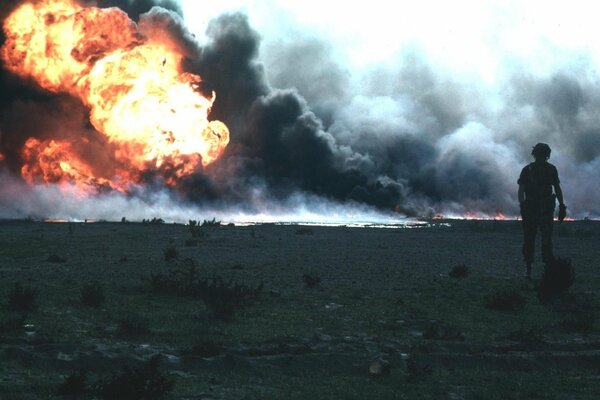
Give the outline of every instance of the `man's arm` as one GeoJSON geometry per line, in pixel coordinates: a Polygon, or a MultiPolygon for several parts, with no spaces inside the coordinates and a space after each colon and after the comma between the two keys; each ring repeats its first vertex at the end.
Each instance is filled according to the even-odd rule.
{"type": "MultiPolygon", "coordinates": [[[[518,200],[520,204],[524,203],[525,199],[525,185],[523,184],[519,184],[518,195],[518,200]]],[[[561,200],[562,198],[562,191],[561,193],[561,200]]],[[[557,195],[558,197],[558,194],[557,195]]]]}
{"type": "Polygon", "coordinates": [[[554,191],[556,195],[559,205],[564,205],[563,194],[561,187],[559,183],[555,184],[554,185],[554,191]]]}
{"type": "Polygon", "coordinates": [[[561,184],[558,183],[554,184],[554,190],[557,198],[559,202],[559,207],[558,218],[561,223],[566,217],[566,211],[567,207],[564,203],[562,190],[560,185],[561,184]]]}

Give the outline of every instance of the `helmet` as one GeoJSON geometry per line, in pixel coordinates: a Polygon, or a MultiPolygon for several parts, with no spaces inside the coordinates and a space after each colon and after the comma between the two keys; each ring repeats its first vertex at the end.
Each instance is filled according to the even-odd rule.
{"type": "Polygon", "coordinates": [[[536,158],[540,157],[541,158],[549,158],[551,153],[551,150],[548,144],[542,143],[537,143],[532,149],[531,155],[535,157],[536,158]]]}

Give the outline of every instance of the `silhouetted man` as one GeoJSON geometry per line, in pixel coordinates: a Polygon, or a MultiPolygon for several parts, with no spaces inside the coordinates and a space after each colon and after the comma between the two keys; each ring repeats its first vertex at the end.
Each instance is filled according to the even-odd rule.
{"type": "Polygon", "coordinates": [[[556,198],[559,203],[559,220],[563,221],[566,216],[566,207],[563,201],[563,195],[557,170],[555,166],[547,162],[550,156],[551,150],[546,143],[538,143],[533,148],[531,153],[535,161],[526,166],[522,170],[518,181],[519,187],[518,193],[524,236],[524,241],[522,250],[526,269],[525,274],[527,279],[531,279],[531,267],[534,257],[535,240],[538,227],[541,233],[541,246],[542,262],[547,263],[553,262],[554,258],[552,247],[552,227],[556,198]]]}

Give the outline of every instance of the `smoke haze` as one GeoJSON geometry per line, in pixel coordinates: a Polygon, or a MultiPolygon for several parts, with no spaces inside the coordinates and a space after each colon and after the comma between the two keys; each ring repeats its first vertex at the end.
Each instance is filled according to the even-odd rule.
{"type": "MultiPolygon", "coordinates": [[[[75,98],[50,94],[0,69],[0,151],[3,155],[0,195],[1,217],[45,216],[67,218],[121,219],[113,210],[133,210],[127,219],[158,217],[180,220],[202,209],[217,215],[236,215],[243,220],[249,215],[279,215],[289,220],[294,212],[316,220],[319,213],[339,216],[353,212],[360,216],[388,215],[430,217],[439,213],[456,216],[471,212],[478,215],[517,214],[516,181],[521,168],[532,159],[528,154],[535,143],[546,142],[553,148],[551,162],[557,166],[570,213],[575,217],[600,216],[598,173],[600,169],[600,118],[596,111],[600,105],[600,80],[593,57],[582,51],[575,54],[560,52],[542,68],[532,68],[513,53],[498,55],[506,64],[493,78],[466,72],[455,73],[447,64],[442,64],[423,46],[413,45],[397,49],[389,60],[358,63],[339,49],[339,35],[309,29],[299,20],[272,9],[276,26],[261,32],[246,13],[235,11],[213,16],[200,33],[192,34],[181,17],[191,26],[195,20],[194,9],[172,0],[109,0],[95,2],[100,6],[118,6],[128,13],[145,35],[167,38],[187,56],[186,70],[202,75],[204,91],[218,94],[210,117],[227,123],[232,140],[220,160],[187,178],[176,190],[167,190],[152,176],[131,194],[103,193],[90,199],[71,198],[54,187],[29,187],[18,178],[21,160],[20,150],[28,137],[66,139],[85,136],[90,143],[82,157],[104,172],[116,167],[108,145],[90,124],[87,110],[75,98]]],[[[17,1],[2,2],[0,17],[5,18],[17,1]]]]}

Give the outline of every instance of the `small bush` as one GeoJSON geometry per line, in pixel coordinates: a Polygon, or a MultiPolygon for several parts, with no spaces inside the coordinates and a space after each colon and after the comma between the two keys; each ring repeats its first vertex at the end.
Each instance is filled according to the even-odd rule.
{"type": "Polygon", "coordinates": [[[416,360],[411,356],[407,361],[406,366],[407,364],[407,373],[406,380],[411,383],[421,382],[426,380],[432,376],[433,372],[432,368],[428,365],[419,365],[416,360]]]}
{"type": "Polygon", "coordinates": [[[422,335],[424,339],[436,340],[457,341],[464,341],[465,339],[464,334],[455,328],[436,321],[437,322],[431,322],[424,331],[422,335]]]}
{"type": "Polygon", "coordinates": [[[79,398],[83,397],[86,391],[86,376],[85,372],[77,371],[68,376],[62,384],[58,387],[57,394],[63,396],[75,398],[79,398]]]}
{"type": "Polygon", "coordinates": [[[530,328],[525,328],[522,324],[520,329],[512,332],[505,336],[500,338],[514,341],[519,342],[525,344],[534,344],[543,342],[543,336],[540,330],[534,327],[530,328]]]}
{"type": "Polygon", "coordinates": [[[189,267],[174,269],[166,273],[152,274],[150,278],[151,287],[154,292],[165,294],[170,294],[201,299],[212,312],[215,318],[221,320],[229,320],[237,309],[243,305],[256,299],[260,294],[263,287],[262,283],[255,287],[238,282],[234,282],[232,278],[226,282],[218,275],[210,279],[202,278],[197,271],[195,263],[192,259],[186,259],[189,267]]]}
{"type": "Polygon", "coordinates": [[[518,311],[523,309],[525,305],[525,299],[518,291],[514,290],[509,290],[505,289],[494,293],[489,296],[486,301],[486,308],[503,311],[518,311]]]}
{"type": "Polygon", "coordinates": [[[306,287],[309,288],[314,288],[320,285],[321,281],[321,278],[317,273],[305,272],[302,277],[306,287]]]}
{"type": "Polygon", "coordinates": [[[164,224],[164,220],[161,218],[152,218],[151,220],[149,219],[143,219],[142,222],[144,224],[153,224],[157,225],[164,224]]]}
{"type": "Polygon", "coordinates": [[[212,220],[204,220],[201,226],[204,227],[220,227],[221,225],[221,221],[217,221],[214,217],[212,220]]]}
{"type": "Polygon", "coordinates": [[[139,336],[145,334],[149,332],[148,324],[148,320],[145,318],[136,314],[129,314],[122,318],[117,321],[119,333],[126,336],[133,337],[139,336]]]}
{"type": "Polygon", "coordinates": [[[58,255],[54,254],[48,256],[46,260],[47,262],[56,263],[64,263],[68,260],[67,259],[58,255]]]}
{"type": "Polygon", "coordinates": [[[98,282],[93,282],[85,285],[81,288],[80,299],[82,304],[91,307],[98,308],[104,304],[105,300],[105,295],[103,286],[98,282]]]}
{"type": "Polygon", "coordinates": [[[574,270],[570,259],[566,258],[558,258],[551,262],[546,264],[543,273],[539,288],[539,297],[544,303],[555,299],[572,285],[575,277],[574,270]]]}
{"type": "Polygon", "coordinates": [[[150,281],[153,291],[157,293],[166,294],[174,294],[182,296],[192,296],[204,285],[204,281],[200,278],[194,261],[190,258],[187,258],[183,261],[187,263],[187,268],[180,267],[175,269],[172,269],[166,273],[151,274],[150,281]]]}
{"type": "Polygon", "coordinates": [[[211,341],[203,341],[195,343],[189,350],[187,354],[198,357],[213,357],[218,355],[223,352],[223,344],[219,342],[211,341]]]}
{"type": "Polygon", "coordinates": [[[9,292],[8,297],[8,309],[12,311],[23,312],[27,312],[34,311],[37,307],[36,298],[37,300],[37,290],[33,288],[26,287],[22,287],[20,283],[16,283],[13,289],[9,292]]]}
{"type": "Polygon", "coordinates": [[[160,399],[167,393],[173,390],[175,381],[167,378],[160,372],[159,368],[160,356],[155,356],[138,368],[125,368],[118,374],[114,375],[110,378],[105,380],[98,385],[98,393],[100,398],[110,400],[149,400],[160,399]]]}
{"type": "Polygon", "coordinates": [[[175,246],[168,246],[167,248],[163,249],[163,253],[164,255],[165,261],[169,261],[175,259],[177,259],[179,255],[177,250],[175,246]]]}
{"type": "Polygon", "coordinates": [[[214,319],[223,320],[230,320],[237,309],[241,307],[246,302],[256,299],[261,292],[263,287],[262,283],[256,287],[247,286],[247,285],[230,280],[226,282],[218,275],[208,282],[205,282],[200,289],[200,295],[205,304],[213,313],[214,319]]]}
{"type": "Polygon", "coordinates": [[[204,232],[196,220],[189,220],[188,225],[189,230],[192,237],[194,238],[203,237],[205,236],[204,232]]]}
{"type": "Polygon", "coordinates": [[[597,319],[597,317],[595,314],[586,312],[577,312],[562,321],[562,326],[565,331],[569,333],[576,333],[589,334],[594,330],[594,326],[597,319]]]}
{"type": "Polygon", "coordinates": [[[185,240],[185,247],[197,247],[199,243],[197,239],[189,239],[185,240]]]}
{"type": "Polygon", "coordinates": [[[8,313],[0,315],[0,334],[18,332],[22,330],[24,326],[26,316],[20,313],[8,313]]]}
{"type": "Polygon", "coordinates": [[[450,270],[449,275],[452,278],[463,278],[467,277],[469,273],[469,269],[466,265],[462,264],[458,265],[456,265],[450,270]]]}

